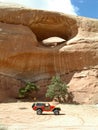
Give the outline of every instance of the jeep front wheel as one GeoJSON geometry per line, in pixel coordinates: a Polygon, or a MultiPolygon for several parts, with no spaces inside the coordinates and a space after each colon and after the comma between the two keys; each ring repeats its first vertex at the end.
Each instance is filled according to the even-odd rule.
{"type": "Polygon", "coordinates": [[[41,115],[42,114],[42,110],[41,109],[37,109],[36,111],[37,115],[41,115]]]}
{"type": "Polygon", "coordinates": [[[54,115],[59,115],[59,110],[54,110],[54,115]]]}

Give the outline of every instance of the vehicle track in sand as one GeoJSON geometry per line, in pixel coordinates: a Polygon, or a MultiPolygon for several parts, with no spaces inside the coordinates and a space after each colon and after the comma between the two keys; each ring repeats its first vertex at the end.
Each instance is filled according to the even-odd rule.
{"type": "Polygon", "coordinates": [[[0,129],[2,126],[4,127],[10,128],[6,130],[30,130],[34,129],[39,130],[45,130],[46,128],[50,130],[60,129],[61,130],[65,130],[66,127],[66,130],[92,130],[88,128],[91,128],[97,130],[98,128],[98,106],[96,105],[70,105],[58,104],[58,106],[62,108],[61,109],[60,115],[55,115],[51,112],[44,112],[43,115],[37,115],[35,111],[32,110],[32,103],[30,102],[18,102],[14,103],[1,103],[0,106],[0,129]]]}

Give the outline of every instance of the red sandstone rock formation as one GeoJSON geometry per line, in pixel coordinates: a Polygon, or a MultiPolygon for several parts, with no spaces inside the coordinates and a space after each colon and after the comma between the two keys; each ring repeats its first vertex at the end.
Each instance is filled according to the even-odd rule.
{"type": "Polygon", "coordinates": [[[18,93],[19,87],[20,89],[22,85],[24,88],[24,82],[21,81],[14,78],[3,75],[0,75],[0,102],[4,101],[3,102],[11,101],[16,98],[18,98],[18,94],[19,92],[18,93]]]}
{"type": "Polygon", "coordinates": [[[31,81],[39,83],[42,79],[44,81],[52,77],[53,76],[58,74],[62,76],[65,81],[70,82],[71,76],[69,79],[68,77],[71,73],[75,74],[73,73],[86,69],[84,68],[89,69],[97,65],[98,63],[98,21],[94,19],[90,19],[82,17],[76,16],[71,16],[63,14],[52,12],[36,10],[31,10],[31,9],[7,7],[5,8],[1,6],[0,9],[0,74],[12,77],[16,79],[19,79],[23,81],[31,81]],[[41,41],[49,37],[54,37],[54,36],[63,38],[67,41],[66,42],[53,48],[42,46],[41,41]]]}
{"type": "Polygon", "coordinates": [[[71,80],[69,84],[70,88],[70,91],[73,93],[74,97],[74,101],[79,103],[82,104],[97,104],[98,102],[98,70],[94,69],[90,69],[92,70],[84,70],[80,72],[76,72],[71,80]]]}

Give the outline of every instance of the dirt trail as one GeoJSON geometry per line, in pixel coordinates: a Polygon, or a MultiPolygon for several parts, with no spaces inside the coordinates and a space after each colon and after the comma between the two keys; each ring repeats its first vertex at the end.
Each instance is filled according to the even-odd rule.
{"type": "Polygon", "coordinates": [[[36,115],[36,112],[32,110],[31,105],[32,107],[32,103],[28,102],[19,102],[15,103],[1,103],[0,106],[0,130],[98,130],[98,105],[66,105],[58,104],[58,106],[60,106],[62,110],[60,114],[61,115],[55,116],[52,112],[50,113],[45,113],[44,111],[43,115],[36,115]]]}

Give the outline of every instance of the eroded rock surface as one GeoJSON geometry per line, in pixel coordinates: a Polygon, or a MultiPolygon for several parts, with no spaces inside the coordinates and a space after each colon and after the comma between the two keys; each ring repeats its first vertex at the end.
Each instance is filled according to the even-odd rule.
{"type": "Polygon", "coordinates": [[[80,72],[75,73],[69,84],[70,88],[70,90],[74,95],[74,101],[79,102],[77,103],[85,104],[83,103],[88,104],[97,104],[98,102],[98,70],[96,69],[93,69],[89,70],[84,70],[80,72]]]}
{"type": "MultiPolygon", "coordinates": [[[[69,79],[67,76],[69,76],[71,72],[72,73],[74,74],[75,72],[84,70],[85,68],[88,69],[92,68],[98,64],[98,20],[85,18],[84,17],[74,16],[58,13],[39,10],[33,10],[19,7],[8,7],[0,6],[0,74],[8,76],[24,81],[31,81],[39,83],[43,80],[42,87],[44,83],[44,81],[49,79],[53,76],[58,74],[62,76],[64,80],[65,81],[70,82],[72,75],[69,79]],[[46,47],[40,42],[45,39],[49,37],[60,37],[65,39],[66,40],[63,44],[55,46],[54,48],[46,47]]],[[[84,99],[81,98],[79,102],[84,102],[84,99]]],[[[5,85],[3,84],[2,83],[1,87],[5,85]]],[[[93,89],[92,94],[94,90],[95,92],[95,89],[93,89]]],[[[92,86],[88,85],[89,86],[93,88],[92,86]]],[[[83,82],[85,82],[84,79],[83,82]]],[[[97,101],[93,102],[94,103],[97,101]]]]}
{"type": "Polygon", "coordinates": [[[5,75],[0,75],[0,103],[3,102],[12,101],[13,99],[17,99],[19,94],[18,90],[20,89],[18,88],[22,88],[20,87],[25,85],[25,83],[21,81],[11,77],[3,76],[5,75]]]}

